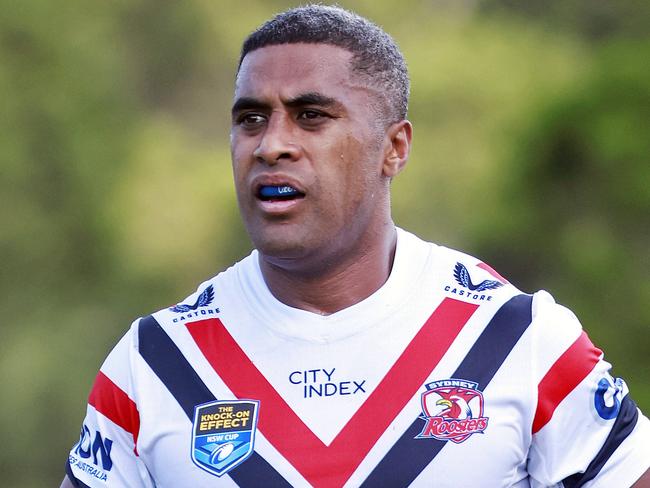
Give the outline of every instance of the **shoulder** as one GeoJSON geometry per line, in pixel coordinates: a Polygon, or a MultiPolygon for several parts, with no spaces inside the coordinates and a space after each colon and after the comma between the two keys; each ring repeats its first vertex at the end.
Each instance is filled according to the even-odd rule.
{"type": "Polygon", "coordinates": [[[541,370],[546,370],[577,341],[576,348],[590,344],[577,317],[570,309],[557,303],[549,293],[543,290],[532,293],[524,292],[509,280],[506,274],[502,274],[482,259],[461,251],[430,243],[434,264],[432,270],[436,277],[437,284],[448,297],[479,305],[481,314],[499,319],[503,316],[507,318],[506,322],[511,322],[513,317],[517,317],[516,322],[526,323],[526,330],[521,332],[526,335],[526,342],[530,348],[530,353],[535,355],[539,360],[531,362],[531,366],[539,366],[541,370]]]}
{"type": "Polygon", "coordinates": [[[251,254],[209,279],[199,284],[194,292],[174,304],[156,311],[143,319],[154,320],[164,327],[168,324],[172,325],[192,320],[215,317],[220,313],[220,309],[229,296],[237,294],[239,290],[246,282],[257,279],[257,254],[255,250],[251,254]]]}
{"type": "Polygon", "coordinates": [[[504,304],[514,297],[524,293],[519,289],[504,276],[483,260],[463,252],[445,247],[432,244],[433,260],[434,265],[433,270],[445,293],[449,297],[482,305],[487,303],[498,304],[504,304]]]}
{"type": "Polygon", "coordinates": [[[532,343],[537,368],[540,374],[549,372],[554,365],[559,374],[566,374],[559,369],[562,363],[575,365],[582,364],[585,369],[592,368],[602,355],[601,351],[592,344],[577,317],[569,308],[557,303],[549,293],[543,290],[534,293],[532,303],[532,321],[531,325],[532,343]]]}

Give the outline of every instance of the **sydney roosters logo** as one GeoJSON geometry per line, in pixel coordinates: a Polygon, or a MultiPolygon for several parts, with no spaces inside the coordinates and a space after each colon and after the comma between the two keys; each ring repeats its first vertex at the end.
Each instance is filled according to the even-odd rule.
{"type": "Polygon", "coordinates": [[[427,390],[422,394],[421,401],[423,414],[421,418],[425,421],[424,427],[415,439],[428,438],[433,438],[443,441],[451,441],[455,443],[461,443],[468,439],[472,434],[483,433],[488,426],[489,418],[484,416],[484,401],[482,392],[477,389],[477,383],[461,379],[446,379],[432,382],[426,385],[427,390]]]}

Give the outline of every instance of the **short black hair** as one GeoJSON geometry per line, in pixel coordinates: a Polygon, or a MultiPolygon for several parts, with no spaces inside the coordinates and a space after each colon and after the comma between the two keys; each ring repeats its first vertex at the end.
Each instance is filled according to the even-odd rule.
{"type": "Polygon", "coordinates": [[[409,77],[404,57],[393,39],[381,27],[354,13],[336,6],[328,6],[312,4],[291,9],[278,14],[250,34],[244,41],[239,61],[239,67],[247,53],[271,45],[299,43],[325,44],[337,46],[346,49],[353,55],[351,64],[352,72],[359,76],[370,86],[379,90],[386,98],[387,111],[386,115],[389,123],[405,119],[407,114],[409,94],[409,77]]]}

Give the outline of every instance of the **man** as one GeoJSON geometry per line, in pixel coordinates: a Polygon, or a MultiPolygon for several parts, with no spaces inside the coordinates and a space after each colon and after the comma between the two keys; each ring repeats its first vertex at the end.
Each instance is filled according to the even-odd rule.
{"type": "Polygon", "coordinates": [[[231,137],[233,171],[241,214],[257,251],[199,287],[197,292],[177,305],[136,321],[105,361],[93,387],[79,442],[71,449],[64,486],[403,487],[650,486],[648,438],[650,424],[629,398],[624,381],[609,376],[609,365],[585,335],[575,317],[544,292],[526,296],[479,259],[422,241],[393,225],[390,212],[390,181],[406,166],[413,130],[406,118],[408,79],[402,55],[388,35],[366,20],[336,7],[306,6],[282,13],[252,34],[244,43],[235,87],[231,137]]]}

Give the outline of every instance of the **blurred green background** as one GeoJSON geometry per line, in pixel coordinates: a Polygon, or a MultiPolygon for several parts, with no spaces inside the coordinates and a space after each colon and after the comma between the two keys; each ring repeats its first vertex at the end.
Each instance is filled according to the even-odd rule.
{"type": "MultiPolygon", "coordinates": [[[[117,0],[110,2],[52,1],[0,2],[0,163],[0,248],[1,254],[0,401],[0,470],[6,487],[58,486],[69,447],[76,441],[90,385],[106,353],[135,318],[172,303],[192,292],[197,284],[249,252],[250,245],[239,220],[231,180],[228,143],[229,113],[235,65],[243,36],[271,15],[296,2],[249,0],[225,3],[212,0],[117,0]]],[[[650,250],[650,3],[633,1],[548,0],[362,1],[340,3],[374,20],[392,33],[405,53],[412,76],[411,118],[416,129],[410,166],[394,183],[395,222],[423,237],[480,256],[525,291],[546,288],[578,314],[591,337],[615,366],[614,375],[625,377],[639,406],[650,412],[650,250]]]]}

